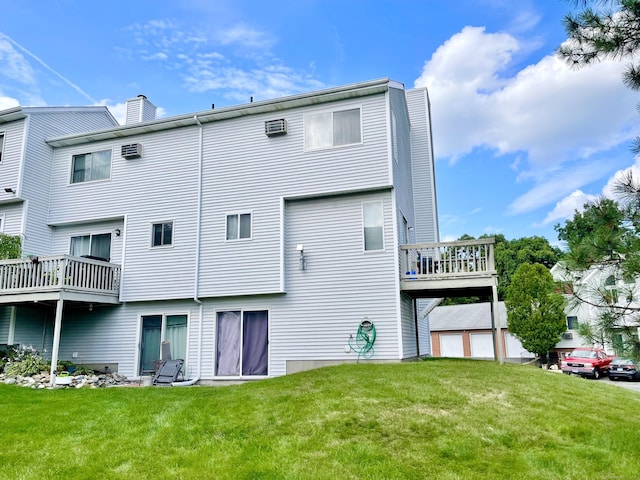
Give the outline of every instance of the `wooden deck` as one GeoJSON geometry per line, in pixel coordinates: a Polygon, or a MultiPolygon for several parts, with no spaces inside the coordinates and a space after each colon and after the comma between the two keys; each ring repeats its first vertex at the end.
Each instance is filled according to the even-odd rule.
{"type": "Polygon", "coordinates": [[[401,290],[415,297],[439,297],[458,296],[491,295],[492,291],[497,285],[497,273],[495,267],[494,249],[495,241],[492,237],[484,239],[407,245],[401,245],[401,290]]]}
{"type": "Polygon", "coordinates": [[[53,300],[63,298],[81,301],[84,299],[89,302],[118,303],[121,269],[119,265],[93,259],[63,255],[58,256],[36,257],[24,259],[0,261],[0,303],[12,303],[24,301],[53,300]]]}

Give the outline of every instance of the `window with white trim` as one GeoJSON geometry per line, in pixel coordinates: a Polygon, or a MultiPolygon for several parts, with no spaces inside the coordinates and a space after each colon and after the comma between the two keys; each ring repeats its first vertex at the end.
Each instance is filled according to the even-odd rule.
{"type": "Polygon", "coordinates": [[[5,136],[4,132],[0,132],[0,163],[1,163],[3,159],[3,155],[4,145],[5,136]]]}
{"type": "Polygon", "coordinates": [[[5,218],[4,214],[0,214],[0,233],[4,232],[4,228],[5,218]]]}
{"type": "Polygon", "coordinates": [[[567,329],[570,330],[577,330],[578,328],[578,317],[576,316],[568,316],[566,317],[567,329]]]}
{"type": "Polygon", "coordinates": [[[380,200],[375,202],[362,202],[363,227],[364,249],[366,251],[377,250],[384,250],[383,208],[383,204],[380,200]]]}
{"type": "Polygon", "coordinates": [[[78,257],[85,257],[89,256],[98,259],[102,259],[106,261],[110,261],[111,235],[109,232],[104,234],[94,234],[71,237],[70,246],[70,255],[78,257]]]}
{"type": "Polygon", "coordinates": [[[226,217],[226,240],[250,239],[252,227],[251,222],[251,213],[238,213],[234,214],[228,214],[226,217]]]}
{"type": "Polygon", "coordinates": [[[96,152],[72,156],[72,166],[71,183],[73,184],[108,179],[110,178],[111,166],[111,162],[112,150],[105,150],[96,152]]]}
{"type": "Polygon", "coordinates": [[[165,221],[167,222],[152,223],[152,236],[151,245],[152,247],[171,246],[173,237],[173,221],[165,221]]]}
{"type": "Polygon", "coordinates": [[[362,139],[361,128],[361,111],[359,107],[354,109],[344,110],[305,115],[305,149],[310,150],[321,149],[344,145],[361,143],[362,139]]]}

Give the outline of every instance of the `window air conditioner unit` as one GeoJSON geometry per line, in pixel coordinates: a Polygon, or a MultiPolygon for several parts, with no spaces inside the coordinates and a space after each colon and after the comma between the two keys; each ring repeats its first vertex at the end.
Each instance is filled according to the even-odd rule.
{"type": "Polygon", "coordinates": [[[277,120],[265,121],[265,134],[268,136],[273,136],[282,135],[287,133],[287,123],[285,119],[279,119],[277,120]]]}
{"type": "Polygon", "coordinates": [[[569,340],[573,339],[573,333],[571,332],[565,332],[564,334],[563,332],[562,338],[565,340],[569,340]]]}
{"type": "Polygon", "coordinates": [[[135,144],[123,145],[121,148],[121,156],[128,159],[131,158],[139,158],[142,154],[142,145],[138,143],[133,143],[135,144]]]}

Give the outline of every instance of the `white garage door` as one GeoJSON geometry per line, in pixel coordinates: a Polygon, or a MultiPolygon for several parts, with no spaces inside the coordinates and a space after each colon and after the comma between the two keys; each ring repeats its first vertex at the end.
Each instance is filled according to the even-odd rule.
{"type": "Polygon", "coordinates": [[[522,345],[520,341],[515,337],[508,332],[505,337],[506,339],[506,356],[509,358],[534,358],[535,355],[525,350],[522,345]]]}
{"type": "Polygon", "coordinates": [[[494,358],[493,338],[491,333],[476,333],[470,335],[471,356],[477,358],[494,358]]]}
{"type": "Polygon", "coordinates": [[[440,336],[440,351],[442,357],[464,357],[463,340],[461,334],[444,334],[440,336]]]}

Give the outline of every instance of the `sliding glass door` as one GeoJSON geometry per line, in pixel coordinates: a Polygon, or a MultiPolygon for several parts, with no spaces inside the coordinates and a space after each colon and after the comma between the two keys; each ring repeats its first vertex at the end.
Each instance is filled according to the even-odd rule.
{"type": "Polygon", "coordinates": [[[229,311],[217,313],[216,370],[216,376],[249,376],[268,375],[268,311],[229,311]]]}

